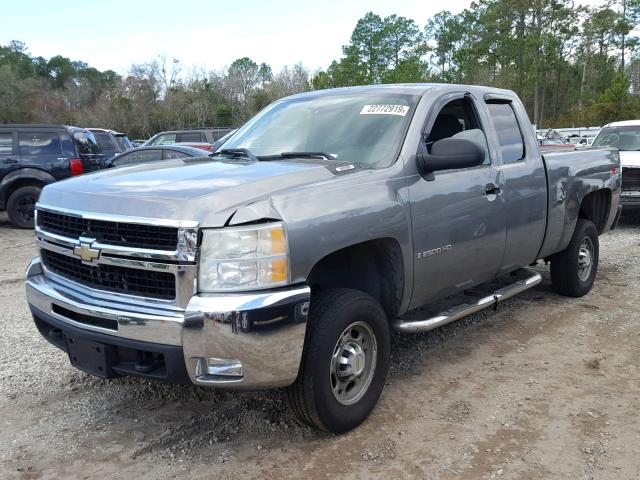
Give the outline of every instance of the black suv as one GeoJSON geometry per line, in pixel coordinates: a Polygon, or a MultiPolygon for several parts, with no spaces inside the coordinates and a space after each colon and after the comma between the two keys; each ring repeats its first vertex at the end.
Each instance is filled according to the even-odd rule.
{"type": "Polygon", "coordinates": [[[0,210],[7,210],[10,221],[16,226],[22,228],[33,228],[34,220],[33,209],[42,188],[47,184],[76,175],[101,169],[104,165],[100,148],[93,134],[87,130],[71,126],[55,125],[36,125],[0,124],[0,210]]]}
{"type": "Polygon", "coordinates": [[[99,128],[86,128],[93,133],[101,149],[105,159],[111,158],[118,154],[122,153],[131,149],[134,147],[125,133],[121,133],[111,130],[99,128]]]}
{"type": "Polygon", "coordinates": [[[231,127],[214,127],[212,128],[198,128],[179,130],[174,130],[161,132],[155,135],[144,143],[144,146],[159,145],[167,145],[177,143],[207,143],[211,144],[235,129],[231,127]]]}

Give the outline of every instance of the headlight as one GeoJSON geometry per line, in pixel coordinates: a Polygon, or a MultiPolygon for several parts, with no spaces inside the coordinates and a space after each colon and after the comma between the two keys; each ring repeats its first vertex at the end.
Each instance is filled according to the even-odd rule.
{"type": "Polygon", "coordinates": [[[289,284],[289,269],[288,246],[283,224],[275,223],[258,226],[228,228],[204,230],[201,244],[198,286],[199,291],[206,292],[260,289],[289,284]]]}

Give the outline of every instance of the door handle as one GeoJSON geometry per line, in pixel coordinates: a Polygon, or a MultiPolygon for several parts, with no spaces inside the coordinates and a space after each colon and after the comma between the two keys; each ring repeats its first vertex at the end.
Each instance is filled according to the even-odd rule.
{"type": "Polygon", "coordinates": [[[501,193],[501,189],[495,185],[493,184],[487,184],[483,195],[487,196],[488,195],[497,195],[501,193]]]}
{"type": "Polygon", "coordinates": [[[5,159],[4,158],[3,163],[8,164],[17,164],[18,162],[18,160],[14,159],[5,159]]]}

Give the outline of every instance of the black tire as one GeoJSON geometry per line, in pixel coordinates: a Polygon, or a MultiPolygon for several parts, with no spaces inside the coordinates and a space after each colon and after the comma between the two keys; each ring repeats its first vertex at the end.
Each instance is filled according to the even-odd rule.
{"type": "Polygon", "coordinates": [[[34,206],[38,199],[41,192],[41,187],[35,186],[24,186],[15,190],[9,197],[7,204],[7,212],[9,219],[15,227],[26,229],[34,227],[34,206]]]}
{"type": "MultiPolygon", "coordinates": [[[[383,389],[388,371],[390,352],[390,337],[387,317],[379,303],[371,296],[360,291],[348,289],[336,289],[312,295],[307,331],[303,355],[297,380],[287,391],[289,403],[295,414],[305,423],[315,428],[334,433],[342,433],[354,428],[363,422],[374,408],[383,389]],[[357,387],[361,397],[351,399],[352,404],[344,404],[338,400],[338,393],[334,394],[336,376],[331,368],[337,363],[331,359],[339,350],[344,351],[338,344],[345,338],[347,328],[352,326],[372,331],[374,342],[367,343],[369,347],[362,365],[373,366],[373,372],[363,368],[369,381],[364,380],[357,387]],[[375,358],[375,363],[368,363],[375,358]],[[378,348],[370,348],[372,344],[378,348]]],[[[349,392],[348,385],[342,395],[356,391],[356,386],[349,392]]]]}
{"type": "Polygon", "coordinates": [[[591,221],[584,219],[578,219],[575,230],[569,244],[566,249],[552,256],[550,269],[553,289],[564,296],[580,297],[589,292],[594,282],[597,271],[599,256],[599,242],[597,229],[591,221]],[[590,258],[590,269],[586,272],[584,249],[591,245],[590,258]]]}

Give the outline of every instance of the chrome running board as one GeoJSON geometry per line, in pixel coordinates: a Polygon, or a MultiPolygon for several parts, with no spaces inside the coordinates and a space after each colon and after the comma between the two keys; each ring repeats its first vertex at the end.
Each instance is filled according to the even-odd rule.
{"type": "Polygon", "coordinates": [[[497,306],[497,304],[531,288],[539,284],[542,280],[541,274],[528,268],[522,268],[511,274],[515,276],[525,277],[496,290],[489,294],[482,297],[471,303],[461,303],[428,318],[420,320],[408,320],[399,318],[391,324],[394,330],[405,333],[412,333],[428,331],[475,313],[487,308],[497,306]]]}

